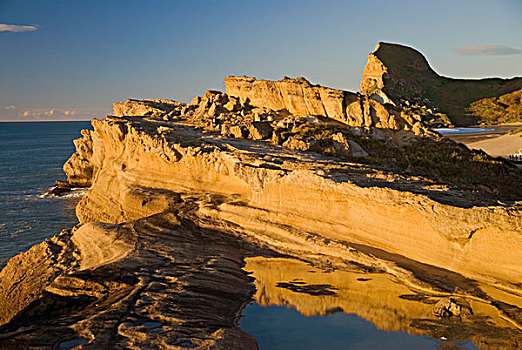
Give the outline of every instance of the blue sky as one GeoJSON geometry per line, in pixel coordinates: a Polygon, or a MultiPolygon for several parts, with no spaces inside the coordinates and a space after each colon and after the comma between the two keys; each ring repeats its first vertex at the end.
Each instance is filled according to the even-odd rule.
{"type": "Polygon", "coordinates": [[[226,75],[246,75],[269,79],[279,79],[283,76],[304,76],[314,83],[353,91],[357,91],[367,56],[379,41],[402,43],[420,50],[439,74],[455,77],[477,78],[494,76],[505,77],[522,76],[522,1],[518,0],[358,1],[263,0],[203,1],[193,0],[51,1],[0,0],[0,120],[42,120],[89,119],[93,116],[101,117],[111,112],[112,102],[129,98],[171,98],[185,102],[209,89],[224,90],[223,80],[226,75]]]}

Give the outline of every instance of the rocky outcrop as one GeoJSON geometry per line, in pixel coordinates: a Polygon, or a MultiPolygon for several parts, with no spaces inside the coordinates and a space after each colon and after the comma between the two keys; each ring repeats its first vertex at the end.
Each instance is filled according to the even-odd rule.
{"type": "Polygon", "coordinates": [[[238,97],[244,101],[248,100],[251,105],[258,107],[266,107],[276,111],[283,111],[294,115],[327,117],[350,126],[386,128],[400,130],[410,126],[418,121],[391,105],[384,105],[375,99],[370,99],[351,92],[323,87],[311,84],[304,78],[291,79],[287,78],[280,81],[269,81],[243,76],[238,77],[226,77],[225,82],[227,95],[238,97]]]}
{"type": "Polygon", "coordinates": [[[94,166],[96,162],[93,158],[93,145],[92,132],[86,129],[81,131],[83,137],[73,141],[77,150],[66,162],[63,167],[64,172],[67,174],[67,182],[72,187],[87,187],[91,186],[93,177],[97,170],[94,166]]]}
{"type": "Polygon", "coordinates": [[[406,100],[410,103],[418,103],[447,114],[452,122],[458,125],[470,125],[477,122],[477,118],[468,115],[467,110],[473,101],[505,94],[522,88],[522,78],[503,79],[495,78],[475,80],[467,79],[454,79],[438,75],[429,65],[424,56],[415,49],[402,45],[380,42],[369,56],[364,71],[360,86],[361,94],[392,100],[398,106],[403,106],[406,100]]]}
{"type": "Polygon", "coordinates": [[[167,349],[184,348],[207,349],[256,349],[257,345],[251,337],[236,326],[235,319],[240,309],[250,298],[252,288],[246,275],[241,269],[243,252],[235,239],[228,235],[200,228],[182,215],[183,208],[179,208],[178,214],[166,213],[119,225],[89,223],[71,232],[67,231],[34,247],[27,252],[11,259],[0,275],[0,347],[4,349],[32,348],[47,349],[80,347],[84,349],[167,349]]]}
{"type": "MultiPolygon", "coordinates": [[[[474,300],[493,309],[514,326],[505,328],[513,341],[501,345],[517,343],[517,329],[522,329],[522,306],[519,302],[522,263],[522,212],[520,208],[522,173],[517,167],[439,137],[406,109],[386,102],[385,86],[372,97],[312,85],[302,78],[273,82],[244,77],[226,78],[227,92],[209,91],[185,105],[169,100],[128,100],[114,105],[114,116],[92,121],[94,131],[82,131],[82,138],[75,141],[77,151],[63,167],[68,178],[65,186],[90,186],[75,209],[80,224],[10,260],[0,275],[0,348],[139,348],[256,349],[257,343],[237,326],[238,315],[253,293],[251,280],[241,268],[247,255],[296,257],[325,270],[385,273],[401,284],[400,290],[411,289],[434,296],[430,302],[443,296],[474,300]]],[[[439,338],[439,333],[450,329],[455,317],[438,322],[420,317],[410,321],[392,319],[388,329],[430,329],[418,332],[439,338]]],[[[341,291],[333,287],[302,284],[290,279],[275,287],[293,292],[329,297],[341,291]]],[[[487,328],[487,342],[499,328],[486,324],[481,314],[466,328],[475,337],[487,328]]],[[[370,307],[365,314],[369,320],[403,312],[399,309],[374,313],[370,307]]],[[[412,62],[416,70],[428,71],[426,62],[412,62]]],[[[353,292],[341,307],[353,308],[353,292]]],[[[455,311],[455,306],[443,304],[441,310],[455,311]]],[[[275,303],[282,297],[270,290],[275,303]]],[[[432,315],[432,304],[421,309],[432,315]]],[[[305,309],[307,302],[291,299],[305,309]]],[[[325,315],[329,308],[319,309],[325,315]]]]}
{"type": "Polygon", "coordinates": [[[169,202],[163,195],[151,196],[148,189],[159,189],[182,193],[199,191],[241,198],[248,206],[240,206],[225,202],[205,215],[216,216],[221,219],[239,220],[236,225],[257,227],[264,216],[262,212],[269,212],[271,225],[283,225],[291,216],[296,219],[286,223],[305,232],[322,231],[327,239],[342,239],[370,245],[423,262],[461,272],[470,276],[499,279],[507,282],[520,278],[515,251],[507,247],[519,243],[522,222],[520,209],[498,206],[487,207],[465,200],[467,193],[456,194],[455,189],[430,190],[423,179],[406,178],[402,180],[389,174],[379,180],[377,173],[367,168],[322,160],[320,155],[293,153],[267,143],[222,138],[196,130],[187,125],[138,120],[109,118],[103,121],[94,121],[93,146],[96,172],[93,185],[77,207],[77,214],[82,223],[96,221],[120,223],[167,210],[169,202]],[[455,205],[448,201],[448,195],[455,195],[455,205]],[[259,215],[245,214],[250,211],[259,215]]]}
{"type": "Polygon", "coordinates": [[[369,54],[367,62],[363,72],[363,77],[361,81],[360,88],[361,93],[368,94],[383,92],[385,96],[390,96],[393,100],[408,99],[414,97],[422,97],[426,92],[423,83],[426,79],[431,79],[439,77],[436,72],[430,67],[425,57],[419,52],[412,48],[396,44],[383,43],[379,42],[372,53],[369,54]]]}
{"type": "Polygon", "coordinates": [[[166,99],[149,99],[141,100],[129,99],[122,102],[117,102],[113,104],[113,115],[118,116],[148,116],[157,117],[165,114],[169,117],[174,117],[180,115],[182,107],[186,104],[177,101],[166,99]]]}
{"type": "MultiPolygon", "coordinates": [[[[251,290],[245,275],[239,270],[245,246],[260,246],[328,268],[349,269],[357,268],[386,272],[413,288],[469,296],[491,303],[514,323],[522,324],[522,315],[518,307],[500,302],[497,295],[481,288],[476,281],[508,291],[519,291],[519,286],[513,282],[521,279],[522,213],[516,206],[486,204],[475,200],[468,192],[436,185],[421,177],[407,177],[329,158],[317,153],[295,151],[266,142],[223,137],[220,133],[197,128],[189,121],[166,122],[161,118],[128,117],[93,120],[94,131],[82,135],[90,146],[89,158],[93,171],[90,188],[76,208],[81,228],[63,234],[10,261],[2,273],[0,295],[3,325],[0,329],[0,344],[51,347],[58,342],[84,342],[83,348],[127,348],[181,346],[188,344],[192,347],[254,348],[252,340],[235,326],[234,316],[249,297],[251,290]],[[39,325],[19,332],[37,319],[39,325]]],[[[338,136],[338,143],[350,143],[338,136]]]]}

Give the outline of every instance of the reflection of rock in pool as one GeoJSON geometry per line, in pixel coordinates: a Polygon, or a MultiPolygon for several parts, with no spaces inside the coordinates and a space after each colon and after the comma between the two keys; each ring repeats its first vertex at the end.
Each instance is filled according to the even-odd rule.
{"type": "Polygon", "coordinates": [[[297,282],[293,281],[288,283],[284,282],[280,282],[276,284],[276,287],[289,289],[294,292],[308,294],[314,296],[322,296],[326,295],[337,296],[336,291],[335,293],[336,288],[328,284],[312,284],[308,285],[303,282],[297,282]]]}
{"type": "Polygon", "coordinates": [[[439,296],[417,293],[402,284],[393,281],[387,274],[350,272],[340,270],[325,272],[296,259],[255,257],[246,259],[245,271],[250,271],[255,279],[256,293],[253,298],[260,306],[283,306],[294,308],[304,316],[325,316],[339,313],[354,314],[373,323],[379,329],[390,331],[399,331],[413,334],[426,335],[436,339],[446,337],[447,341],[454,344],[467,342],[470,338],[475,344],[486,341],[490,344],[495,344],[495,348],[513,348],[513,344],[522,341],[522,334],[508,322],[504,321],[493,306],[473,300],[454,302],[459,298],[447,299],[455,301],[447,308],[454,311],[451,316],[456,316],[456,306],[460,310],[465,310],[465,317],[439,318],[434,313],[434,305],[446,299],[439,296]]]}

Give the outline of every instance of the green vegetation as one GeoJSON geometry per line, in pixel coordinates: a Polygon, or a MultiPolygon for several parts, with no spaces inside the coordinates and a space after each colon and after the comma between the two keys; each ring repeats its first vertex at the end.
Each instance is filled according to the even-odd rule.
{"type": "MultiPolygon", "coordinates": [[[[384,44],[374,53],[384,64],[387,68],[388,78],[384,90],[387,95],[394,100],[398,101],[402,99],[413,101],[417,100],[426,102],[422,104],[434,106],[443,113],[447,115],[453,124],[462,126],[475,124],[485,117],[488,122],[504,121],[498,117],[499,113],[498,106],[490,103],[486,106],[480,105],[471,106],[473,102],[488,98],[492,98],[518,90],[522,89],[522,78],[502,79],[497,78],[476,80],[454,79],[440,76],[430,68],[425,58],[417,50],[398,45],[384,44]],[[497,117],[488,120],[489,112],[493,112],[497,117]]],[[[506,116],[505,120],[513,120],[516,116],[516,111],[506,116]]]]}
{"type": "Polygon", "coordinates": [[[469,109],[473,101],[476,101],[482,98],[496,96],[522,87],[522,79],[503,80],[499,79],[467,80],[460,80],[441,77],[437,77],[437,79],[429,79],[423,83],[426,91],[425,96],[431,103],[439,108],[442,112],[446,113],[454,124],[459,125],[469,125],[476,124],[482,117],[474,113],[469,113],[469,109]]]}
{"type": "Polygon", "coordinates": [[[522,170],[501,158],[493,158],[482,151],[472,150],[463,145],[444,138],[413,137],[410,141],[399,146],[390,139],[396,132],[389,130],[389,139],[375,139],[368,135],[355,135],[349,127],[305,123],[292,131],[292,133],[324,142],[328,140],[335,134],[339,132],[343,133],[347,139],[351,139],[360,145],[369,153],[370,157],[353,159],[354,161],[385,168],[401,173],[422,176],[436,181],[472,191],[485,192],[493,198],[508,200],[520,200],[522,196],[522,170]]]}
{"type": "Polygon", "coordinates": [[[374,162],[383,163],[401,172],[424,176],[428,178],[462,188],[473,190],[486,190],[499,198],[509,199],[513,200],[522,198],[522,171],[501,158],[494,158],[481,151],[471,150],[464,146],[447,139],[435,139],[420,138],[402,147],[393,147],[388,143],[380,144],[374,142],[365,142],[363,147],[367,147],[367,151],[374,157],[374,162]]]}
{"type": "Polygon", "coordinates": [[[487,98],[476,101],[471,104],[468,110],[469,113],[479,118],[482,123],[489,124],[498,124],[522,122],[522,89],[517,91],[499,96],[500,97],[487,98]]]}
{"type": "Polygon", "coordinates": [[[324,139],[331,137],[335,133],[339,131],[339,127],[334,127],[330,125],[324,124],[318,124],[304,123],[298,127],[293,130],[293,133],[297,134],[303,137],[308,137],[313,138],[317,140],[324,139]]]}

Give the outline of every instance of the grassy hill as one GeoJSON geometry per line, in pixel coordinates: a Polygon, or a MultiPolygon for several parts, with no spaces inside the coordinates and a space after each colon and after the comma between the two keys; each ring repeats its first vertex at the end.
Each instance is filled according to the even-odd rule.
{"type": "Polygon", "coordinates": [[[482,99],[471,103],[468,112],[474,116],[481,119],[479,120],[486,124],[498,124],[522,122],[522,89],[496,97],[482,99]]]}
{"type": "Polygon", "coordinates": [[[481,108],[470,109],[472,103],[487,98],[494,98],[522,89],[522,78],[503,79],[497,78],[480,79],[476,80],[468,79],[454,79],[438,75],[429,65],[424,56],[419,52],[411,48],[397,44],[379,43],[375,51],[370,54],[368,60],[361,83],[361,93],[372,93],[379,89],[396,103],[400,104],[401,100],[419,101],[437,109],[448,116],[453,124],[462,126],[474,124],[483,120],[487,112],[485,107],[481,108]]]}

